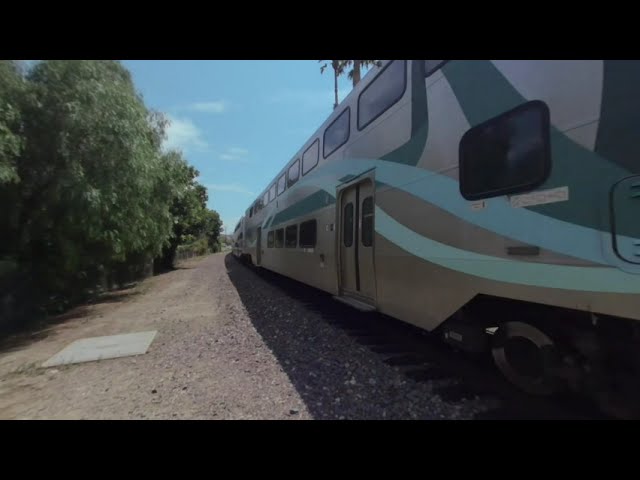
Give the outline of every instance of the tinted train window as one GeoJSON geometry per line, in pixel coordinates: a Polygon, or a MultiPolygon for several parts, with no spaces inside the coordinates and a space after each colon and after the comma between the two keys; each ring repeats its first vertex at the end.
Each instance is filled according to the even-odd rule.
{"type": "Polygon", "coordinates": [[[278,248],[282,248],[284,245],[284,230],[282,229],[277,229],[275,233],[275,247],[278,248]]]}
{"type": "Polygon", "coordinates": [[[269,248],[273,248],[274,246],[274,233],[273,231],[269,231],[268,233],[267,240],[267,247],[269,248]]]}
{"type": "Polygon", "coordinates": [[[424,60],[425,77],[428,77],[434,73],[442,67],[449,60],[424,60]]]}
{"type": "Polygon", "coordinates": [[[298,158],[291,166],[288,171],[288,186],[290,186],[297,182],[300,172],[300,162],[298,158]]]}
{"type": "Polygon", "coordinates": [[[460,144],[460,192],[466,200],[474,200],[530,190],[542,184],[549,175],[551,165],[549,111],[547,105],[541,101],[531,101],[471,129],[463,137],[460,144]]]}
{"type": "Polygon", "coordinates": [[[350,134],[350,108],[346,108],[344,112],[341,113],[325,131],[323,145],[323,157],[326,158],[347,142],[350,134]]]}
{"type": "Polygon", "coordinates": [[[298,227],[297,225],[294,225],[286,227],[285,232],[285,246],[288,248],[297,248],[297,243],[298,227]]]}
{"type": "Polygon", "coordinates": [[[319,160],[319,140],[316,140],[305,152],[303,155],[302,162],[303,166],[302,170],[302,174],[305,175],[317,165],[319,160]]]}
{"type": "Polygon", "coordinates": [[[315,247],[316,243],[317,229],[317,220],[310,220],[300,224],[299,246],[303,248],[310,248],[315,247]]]}
{"type": "Polygon", "coordinates": [[[396,60],[389,63],[365,89],[360,95],[358,102],[358,129],[361,130],[371,123],[400,99],[404,93],[406,86],[406,61],[400,60],[396,60]]]}
{"type": "Polygon", "coordinates": [[[373,227],[374,211],[373,198],[370,196],[363,200],[362,205],[362,223],[361,232],[362,244],[367,247],[371,247],[373,242],[373,227]]]}
{"type": "Polygon", "coordinates": [[[351,202],[344,206],[343,219],[343,242],[345,247],[351,247],[353,244],[353,222],[354,210],[353,205],[351,202]]]}
{"type": "Polygon", "coordinates": [[[279,179],[277,185],[277,194],[278,196],[282,194],[285,190],[286,181],[285,174],[283,174],[279,179]]]}
{"type": "Polygon", "coordinates": [[[273,201],[275,199],[276,195],[276,184],[272,185],[269,191],[269,202],[273,201]]]}

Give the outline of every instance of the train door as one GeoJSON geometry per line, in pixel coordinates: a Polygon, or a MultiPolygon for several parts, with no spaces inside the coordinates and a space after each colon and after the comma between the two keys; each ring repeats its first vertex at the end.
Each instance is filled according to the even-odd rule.
{"type": "Polygon", "coordinates": [[[348,186],[339,192],[340,204],[339,219],[340,225],[338,242],[340,254],[339,256],[340,266],[339,270],[341,295],[354,297],[371,305],[375,304],[376,290],[374,263],[374,191],[372,179],[368,179],[348,186]]]}
{"type": "Polygon", "coordinates": [[[256,253],[256,265],[260,266],[261,264],[261,257],[262,253],[261,242],[261,237],[262,229],[261,227],[257,227],[257,232],[256,253]]]}

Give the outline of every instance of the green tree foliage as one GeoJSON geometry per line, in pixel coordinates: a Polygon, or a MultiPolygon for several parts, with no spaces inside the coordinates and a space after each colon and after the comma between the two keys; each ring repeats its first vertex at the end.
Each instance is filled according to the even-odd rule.
{"type": "Polygon", "coordinates": [[[15,61],[0,60],[0,186],[7,183],[18,181],[16,162],[22,148],[20,105],[24,83],[20,75],[18,65],[15,61]]]}
{"type": "Polygon", "coordinates": [[[149,110],[135,89],[130,73],[117,61],[41,61],[23,75],[15,62],[1,61],[0,66],[0,201],[5,208],[0,210],[0,261],[27,277],[33,289],[48,298],[53,296],[70,301],[98,283],[120,282],[140,274],[158,256],[165,256],[166,251],[203,233],[206,217],[207,190],[195,181],[198,172],[177,152],[162,152],[167,122],[162,114],[149,110]]]}
{"type": "Polygon", "coordinates": [[[203,234],[206,214],[206,205],[208,198],[206,188],[197,183],[198,171],[187,163],[179,151],[170,151],[163,156],[165,167],[170,173],[176,184],[169,210],[172,217],[172,232],[160,258],[156,262],[156,267],[163,270],[172,268],[176,251],[179,245],[188,244],[203,234]]]}
{"type": "Polygon", "coordinates": [[[223,224],[217,211],[207,210],[205,217],[204,232],[204,236],[206,237],[209,249],[213,252],[219,251],[220,247],[220,237],[223,224]]]}

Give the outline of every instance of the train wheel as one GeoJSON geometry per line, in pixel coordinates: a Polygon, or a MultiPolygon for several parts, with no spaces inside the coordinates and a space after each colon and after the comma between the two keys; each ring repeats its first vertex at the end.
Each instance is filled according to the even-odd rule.
{"type": "Polygon", "coordinates": [[[521,322],[509,322],[500,326],[493,338],[492,353],[496,365],[506,378],[519,388],[529,393],[542,396],[555,394],[563,388],[563,381],[553,372],[559,362],[558,349],[554,341],[543,332],[529,324],[521,322]]]}

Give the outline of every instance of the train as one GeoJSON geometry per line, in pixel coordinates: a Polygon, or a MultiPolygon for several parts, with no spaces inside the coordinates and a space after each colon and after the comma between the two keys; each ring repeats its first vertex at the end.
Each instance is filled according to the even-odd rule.
{"type": "Polygon", "coordinates": [[[376,311],[434,333],[457,349],[472,354],[490,354],[503,375],[518,388],[534,395],[554,395],[570,390],[589,393],[606,412],[624,418],[637,418],[640,408],[640,97],[640,61],[616,60],[385,60],[372,68],[280,170],[248,208],[235,229],[233,254],[251,265],[281,274],[331,294],[334,299],[364,311],[376,311]]]}

